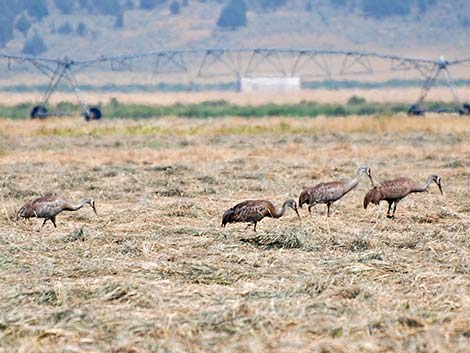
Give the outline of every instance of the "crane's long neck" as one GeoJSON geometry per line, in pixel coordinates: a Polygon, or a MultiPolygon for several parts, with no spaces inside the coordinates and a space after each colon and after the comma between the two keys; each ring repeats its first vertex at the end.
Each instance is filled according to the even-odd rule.
{"type": "Polygon", "coordinates": [[[287,208],[287,203],[284,203],[281,208],[275,208],[273,213],[272,216],[274,218],[278,218],[282,217],[285,212],[287,208]]]}
{"type": "Polygon", "coordinates": [[[88,200],[89,199],[85,198],[81,200],[76,204],[75,205],[70,202],[67,202],[65,205],[64,210],[71,211],[76,211],[82,208],[88,201],[88,200]]]}
{"type": "Polygon", "coordinates": [[[362,171],[359,170],[357,173],[356,177],[350,181],[350,182],[345,185],[343,191],[344,191],[343,195],[347,193],[353,189],[357,187],[361,179],[362,171]]]}
{"type": "Polygon", "coordinates": [[[431,177],[429,177],[426,182],[423,186],[416,185],[416,187],[411,190],[411,192],[416,193],[423,192],[427,190],[433,181],[433,178],[431,177]]]}

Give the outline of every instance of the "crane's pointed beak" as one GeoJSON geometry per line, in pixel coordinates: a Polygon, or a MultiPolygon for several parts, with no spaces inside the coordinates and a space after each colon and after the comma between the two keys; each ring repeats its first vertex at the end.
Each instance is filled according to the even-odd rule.
{"type": "Polygon", "coordinates": [[[301,220],[299,213],[297,208],[294,208],[294,210],[296,213],[299,220],[301,220]]]}
{"type": "Polygon", "coordinates": [[[91,204],[91,206],[95,214],[98,216],[98,214],[96,210],[95,202],[93,201],[91,204]]]}
{"type": "Polygon", "coordinates": [[[376,182],[370,174],[369,177],[369,178],[371,182],[371,184],[373,188],[377,188],[381,186],[381,184],[376,182]]]}
{"type": "Polygon", "coordinates": [[[444,195],[443,192],[441,182],[438,182],[437,184],[442,195],[444,195]]]}
{"type": "Polygon", "coordinates": [[[380,185],[376,183],[373,178],[371,174],[370,168],[369,170],[368,168],[367,175],[369,177],[372,187],[376,187],[380,185]]]}

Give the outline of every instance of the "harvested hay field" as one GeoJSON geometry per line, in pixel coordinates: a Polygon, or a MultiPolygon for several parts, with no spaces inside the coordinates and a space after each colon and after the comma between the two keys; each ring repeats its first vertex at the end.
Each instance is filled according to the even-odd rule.
{"type": "Polygon", "coordinates": [[[209,120],[161,119],[92,122],[87,124],[80,119],[49,119],[45,121],[0,120],[0,352],[431,352],[470,352],[470,126],[468,118],[449,116],[415,118],[385,117],[294,119],[242,119],[230,118],[209,120]],[[279,220],[266,219],[258,224],[258,234],[240,224],[219,227],[223,211],[246,198],[267,198],[279,205],[287,198],[298,196],[303,186],[329,180],[352,178],[358,165],[367,164],[378,181],[402,175],[424,182],[428,174],[436,173],[443,179],[444,198],[433,184],[428,193],[411,195],[399,203],[395,221],[385,218],[386,204],[364,210],[361,201],[370,184],[365,177],[357,189],[332,206],[332,218],[325,218],[326,206],[314,206],[312,214],[301,208],[301,223],[292,211],[279,220]],[[96,199],[98,217],[87,206],[77,212],[59,214],[56,229],[49,223],[41,229],[41,220],[14,222],[15,213],[23,202],[55,191],[75,201],[88,194],[96,199]]]}

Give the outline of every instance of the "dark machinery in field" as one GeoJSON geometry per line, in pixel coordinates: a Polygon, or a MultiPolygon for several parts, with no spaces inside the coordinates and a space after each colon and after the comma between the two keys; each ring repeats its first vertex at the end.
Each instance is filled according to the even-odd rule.
{"type": "Polygon", "coordinates": [[[60,82],[65,81],[77,97],[85,120],[101,120],[102,113],[99,107],[88,105],[83,96],[76,78],[77,73],[94,66],[100,68],[109,65],[112,71],[132,71],[136,69],[154,74],[181,75],[191,82],[210,77],[225,77],[236,81],[239,85],[241,77],[293,77],[330,79],[336,77],[354,77],[358,75],[372,75],[405,71],[418,73],[423,80],[422,91],[418,99],[408,110],[409,115],[422,116],[426,111],[443,112],[456,112],[463,115],[470,115],[470,103],[462,103],[457,93],[449,68],[461,65],[469,66],[470,58],[446,61],[443,57],[436,60],[413,58],[369,52],[307,49],[259,48],[232,49],[228,48],[208,48],[206,49],[184,49],[162,50],[144,53],[118,56],[102,56],[90,60],[54,59],[4,54],[0,53],[0,61],[7,61],[8,69],[15,63],[31,65],[48,78],[49,82],[40,101],[31,108],[30,115],[32,119],[42,119],[52,115],[57,116],[70,116],[71,112],[48,112],[47,107],[50,98],[60,82]],[[445,109],[439,107],[426,110],[423,105],[426,96],[442,75],[444,79],[439,80],[452,92],[455,103],[454,107],[445,109]]]}
{"type": "MultiPolygon", "coordinates": [[[[46,89],[40,102],[31,109],[30,115],[31,119],[45,119],[49,114],[46,107],[50,98],[56,89],[61,80],[65,79],[72,88],[83,110],[83,115],[86,121],[93,120],[97,120],[102,117],[102,113],[98,107],[91,107],[90,108],[81,94],[80,89],[73,72],[71,68],[75,63],[71,60],[66,58],[63,60],[57,60],[55,71],[51,72],[49,84],[46,89]]],[[[69,115],[67,112],[55,112],[50,115],[60,116],[69,115]]],[[[35,66],[39,68],[38,62],[34,62],[35,66]]],[[[48,70],[42,67],[47,72],[48,70]]]]}
{"type": "MultiPolygon", "coordinates": [[[[422,87],[422,91],[416,103],[411,106],[408,111],[409,115],[423,116],[426,111],[422,108],[422,104],[428,93],[441,75],[444,75],[444,82],[451,92],[455,102],[456,111],[461,115],[470,115],[470,103],[462,103],[457,93],[453,79],[449,71],[448,66],[466,62],[468,60],[455,61],[451,62],[447,61],[441,56],[437,62],[436,60],[434,67],[426,78],[422,87]]],[[[443,109],[438,109],[433,111],[440,113],[451,112],[453,110],[443,109]]]]}
{"type": "Polygon", "coordinates": [[[72,68],[76,63],[68,58],[60,59],[51,59],[23,56],[1,55],[0,53],[0,58],[6,58],[8,61],[8,67],[10,67],[12,61],[23,63],[28,62],[36,68],[40,72],[49,78],[49,83],[40,101],[31,108],[30,115],[30,119],[44,119],[51,115],[56,116],[66,116],[72,114],[69,112],[48,112],[47,107],[50,98],[56,89],[59,83],[64,80],[68,83],[73,90],[83,110],[83,115],[86,121],[93,120],[98,120],[102,117],[102,113],[98,107],[90,107],[86,102],[82,95],[74,74],[72,68]]]}

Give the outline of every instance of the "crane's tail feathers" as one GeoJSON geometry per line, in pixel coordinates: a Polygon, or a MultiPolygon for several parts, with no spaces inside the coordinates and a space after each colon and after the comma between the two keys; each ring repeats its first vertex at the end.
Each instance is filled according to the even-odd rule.
{"type": "Polygon", "coordinates": [[[364,209],[366,209],[369,204],[372,203],[376,205],[378,205],[381,199],[381,196],[379,188],[374,188],[370,190],[369,191],[365,196],[363,202],[364,209]]]}
{"type": "Polygon", "coordinates": [[[368,205],[370,201],[368,197],[369,196],[369,192],[364,198],[363,203],[364,209],[367,209],[368,205]]]}
{"type": "Polygon", "coordinates": [[[231,222],[234,214],[234,210],[231,208],[224,212],[222,219],[222,223],[221,226],[224,227],[226,226],[226,224],[231,222]]]}
{"type": "Polygon", "coordinates": [[[302,205],[305,204],[310,204],[309,198],[309,194],[307,190],[303,190],[305,191],[302,191],[299,197],[299,201],[298,204],[301,209],[302,207],[302,205]]]}

